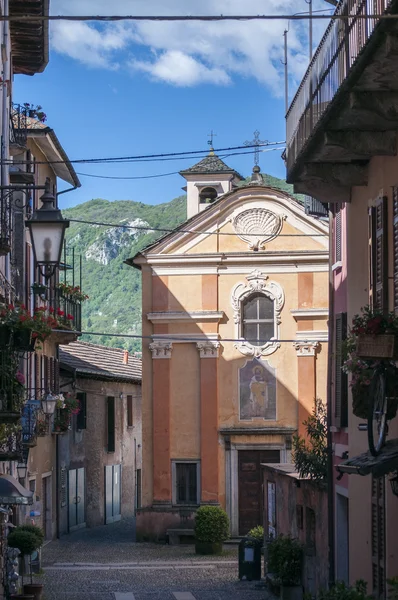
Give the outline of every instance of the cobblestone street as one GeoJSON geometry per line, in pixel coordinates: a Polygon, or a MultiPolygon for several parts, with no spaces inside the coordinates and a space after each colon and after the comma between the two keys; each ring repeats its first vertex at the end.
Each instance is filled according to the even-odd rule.
{"type": "Polygon", "coordinates": [[[213,557],[195,555],[193,546],[174,546],[132,542],[133,528],[130,522],[123,521],[118,523],[90,530],[81,530],[45,546],[42,555],[44,575],[40,578],[45,585],[45,600],[159,600],[242,600],[265,600],[267,593],[264,589],[256,589],[255,582],[239,582],[237,574],[237,547],[226,546],[223,556],[213,557]]]}

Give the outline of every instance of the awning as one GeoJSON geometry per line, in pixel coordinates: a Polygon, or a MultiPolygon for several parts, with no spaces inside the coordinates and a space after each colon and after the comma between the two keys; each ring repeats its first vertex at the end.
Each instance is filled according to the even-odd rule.
{"type": "Polygon", "coordinates": [[[0,475],[0,504],[13,505],[29,505],[33,504],[33,493],[24,487],[13,477],[9,475],[0,475]]]}
{"type": "Polygon", "coordinates": [[[375,457],[368,451],[355,457],[346,460],[339,464],[336,468],[341,474],[357,474],[363,476],[371,474],[376,477],[381,477],[393,472],[398,471],[398,438],[387,442],[381,450],[379,455],[375,457]]]}

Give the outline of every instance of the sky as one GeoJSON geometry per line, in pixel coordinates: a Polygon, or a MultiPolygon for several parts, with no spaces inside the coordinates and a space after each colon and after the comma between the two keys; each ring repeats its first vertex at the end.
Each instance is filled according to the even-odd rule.
{"type": "MultiPolygon", "coordinates": [[[[288,44],[289,91],[292,96],[308,64],[308,22],[289,22],[280,20],[247,22],[127,22],[104,23],[59,21],[50,23],[50,61],[44,73],[30,77],[19,75],[14,78],[13,102],[40,104],[47,115],[47,125],[53,128],[71,160],[179,152],[206,149],[211,129],[215,132],[214,148],[224,148],[241,145],[252,138],[254,131],[259,129],[261,141],[285,141],[283,58],[283,30],[289,26],[288,44]]],[[[60,197],[60,208],[66,208],[95,198],[134,200],[149,204],[166,202],[181,194],[184,181],[177,172],[194,164],[197,159],[184,159],[121,164],[74,165],[82,184],[81,188],[60,197]],[[109,179],[101,177],[142,177],[142,179],[109,179]]],[[[138,15],[286,14],[309,11],[306,0],[197,0],[93,0],[51,0],[51,14],[87,15],[132,14],[138,15]]],[[[281,178],[285,178],[285,167],[279,150],[259,154],[262,171],[281,178]]],[[[253,155],[228,156],[228,152],[220,153],[227,164],[245,176],[249,175],[253,166],[253,155]]],[[[318,39],[328,24],[326,20],[314,21],[314,40],[318,39]]],[[[331,9],[324,0],[314,0],[314,9],[331,9]]]]}

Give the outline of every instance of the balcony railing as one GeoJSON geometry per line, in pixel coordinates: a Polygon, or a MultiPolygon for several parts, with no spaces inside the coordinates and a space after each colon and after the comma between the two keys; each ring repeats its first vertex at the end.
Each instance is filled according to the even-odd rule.
{"type": "Polygon", "coordinates": [[[27,140],[27,107],[17,104],[13,104],[11,108],[10,127],[10,143],[15,144],[21,147],[25,147],[27,140]]]}
{"type": "Polygon", "coordinates": [[[294,164],[298,156],[341,85],[345,80],[355,62],[375,29],[380,23],[381,19],[366,16],[372,14],[381,14],[388,11],[394,0],[341,0],[336,9],[335,14],[350,17],[343,19],[335,19],[331,21],[312,59],[286,115],[287,139],[287,166],[288,172],[294,164]]]}

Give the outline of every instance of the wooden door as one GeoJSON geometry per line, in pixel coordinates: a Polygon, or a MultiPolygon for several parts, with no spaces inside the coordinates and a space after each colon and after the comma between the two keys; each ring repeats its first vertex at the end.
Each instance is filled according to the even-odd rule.
{"type": "Polygon", "coordinates": [[[238,471],[239,493],[239,535],[246,535],[251,528],[263,524],[263,500],[262,477],[261,463],[276,463],[280,462],[280,450],[242,450],[238,452],[238,471]]]}

